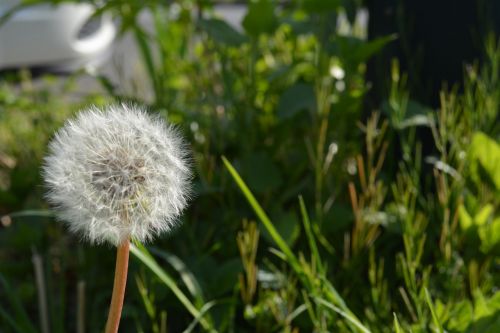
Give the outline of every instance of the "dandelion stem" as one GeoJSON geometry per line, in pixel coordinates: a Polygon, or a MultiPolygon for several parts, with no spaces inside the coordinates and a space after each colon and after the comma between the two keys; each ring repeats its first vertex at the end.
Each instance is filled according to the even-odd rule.
{"type": "Polygon", "coordinates": [[[105,333],[117,333],[119,325],[123,304],[126,286],[128,266],[130,242],[128,239],[118,246],[117,250],[117,254],[113,289],[111,303],[105,333]]]}

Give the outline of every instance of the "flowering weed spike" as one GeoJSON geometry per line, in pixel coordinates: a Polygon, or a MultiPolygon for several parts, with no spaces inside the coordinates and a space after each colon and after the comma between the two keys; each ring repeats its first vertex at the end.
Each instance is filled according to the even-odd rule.
{"type": "Polygon", "coordinates": [[[78,114],[75,119],[67,122],[63,128],[58,131],[49,146],[49,154],[45,159],[43,170],[44,179],[48,190],[47,197],[50,202],[55,205],[58,217],[68,223],[70,230],[93,243],[108,242],[116,246],[131,238],[142,242],[150,240],[159,233],[171,230],[187,203],[189,195],[189,182],[191,177],[185,144],[175,129],[160,118],[151,116],[143,110],[134,106],[122,104],[110,106],[103,110],[93,107],[78,114]]]}

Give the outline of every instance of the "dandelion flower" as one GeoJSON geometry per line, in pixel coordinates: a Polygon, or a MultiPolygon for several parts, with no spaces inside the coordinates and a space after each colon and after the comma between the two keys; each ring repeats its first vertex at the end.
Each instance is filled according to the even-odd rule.
{"type": "Polygon", "coordinates": [[[93,243],[107,242],[118,247],[113,290],[105,333],[117,333],[123,305],[127,277],[130,239],[135,239],[142,242],[150,240],[157,234],[171,230],[187,203],[189,192],[188,187],[190,175],[184,143],[175,130],[159,118],[148,115],[145,111],[138,108],[122,104],[108,107],[102,111],[94,107],[82,112],[58,131],[49,145],[49,154],[45,159],[43,170],[44,180],[48,189],[47,198],[56,208],[57,216],[68,223],[70,230],[93,243]]]}
{"type": "Polygon", "coordinates": [[[45,159],[43,171],[45,182],[48,189],[47,198],[55,206],[58,217],[67,222],[71,231],[93,243],[107,242],[116,246],[130,238],[143,242],[150,240],[161,232],[167,232],[171,230],[186,205],[189,194],[188,188],[190,173],[187,162],[185,145],[175,130],[161,119],[151,116],[141,109],[125,105],[108,107],[103,111],[93,108],[79,113],[76,119],[68,121],[64,127],[58,131],[49,146],[49,154],[45,159]]]}

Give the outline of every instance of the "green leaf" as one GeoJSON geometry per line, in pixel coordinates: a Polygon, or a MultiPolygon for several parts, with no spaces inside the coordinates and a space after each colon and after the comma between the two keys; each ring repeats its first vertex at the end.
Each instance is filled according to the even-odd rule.
{"type": "Polygon", "coordinates": [[[240,162],[242,175],[255,192],[263,192],[277,189],[282,183],[282,176],[280,170],[267,153],[263,152],[256,152],[241,159],[240,162]]]}
{"type": "Polygon", "coordinates": [[[236,30],[223,20],[213,18],[211,19],[202,19],[199,23],[202,28],[217,42],[224,45],[237,47],[246,42],[247,38],[242,34],[236,30]]]}
{"type": "Polygon", "coordinates": [[[496,333],[500,331],[500,291],[496,291],[493,296],[489,298],[485,298],[483,294],[479,290],[474,293],[474,321],[470,323],[467,332],[496,333]]]}
{"type": "Polygon", "coordinates": [[[481,243],[480,250],[484,253],[489,253],[495,249],[500,249],[500,217],[495,218],[490,224],[485,225],[479,229],[479,232],[478,232],[481,243]]]}
{"type": "Polygon", "coordinates": [[[211,270],[211,278],[210,276],[211,283],[210,287],[212,296],[215,297],[221,296],[231,291],[238,282],[238,276],[243,270],[241,258],[237,257],[238,258],[228,259],[221,263],[211,270]]]}
{"type": "Polygon", "coordinates": [[[340,1],[338,0],[303,0],[302,5],[303,9],[311,13],[323,13],[331,11],[334,11],[338,9],[340,5],[340,1]]]}
{"type": "Polygon", "coordinates": [[[298,83],[284,91],[280,98],[277,109],[277,114],[279,118],[284,119],[291,118],[296,114],[301,111],[306,110],[313,111],[316,107],[316,99],[313,88],[310,84],[298,83]]]}
{"type": "Polygon", "coordinates": [[[471,162],[470,167],[470,172],[472,180],[478,185],[482,182],[486,182],[490,184],[498,191],[500,191],[500,145],[485,134],[481,132],[476,132],[473,136],[469,151],[469,157],[471,162]]]}
{"type": "Polygon", "coordinates": [[[446,324],[446,330],[453,332],[466,332],[468,326],[470,326],[473,321],[473,316],[474,314],[473,307],[470,301],[460,301],[462,302],[454,303],[451,307],[449,314],[449,319],[446,324]]]}
{"type": "Polygon", "coordinates": [[[489,218],[494,211],[494,207],[490,204],[487,204],[475,215],[474,220],[474,224],[477,226],[482,226],[486,224],[488,222],[489,218]]]}
{"type": "Polygon", "coordinates": [[[464,205],[461,204],[458,209],[458,213],[460,225],[463,231],[464,230],[465,231],[466,230],[473,226],[474,223],[472,218],[468,212],[467,211],[464,205]]]}
{"type": "Polygon", "coordinates": [[[494,206],[491,204],[486,204],[472,217],[467,211],[464,205],[460,205],[458,209],[459,222],[463,231],[471,230],[478,235],[481,242],[480,249],[483,253],[489,253],[496,248],[500,249],[500,217],[494,218],[494,206]]]}
{"type": "Polygon", "coordinates": [[[351,62],[351,64],[357,64],[365,61],[378,52],[388,43],[396,39],[396,35],[389,35],[387,36],[381,37],[368,41],[359,38],[346,36],[338,36],[334,42],[327,48],[332,54],[336,55],[340,54],[351,62]]]}
{"type": "MultiPolygon", "coordinates": [[[[283,238],[289,246],[294,245],[300,234],[300,230],[298,221],[296,215],[291,212],[278,211],[280,212],[272,214],[274,224],[278,232],[283,238]]],[[[273,240],[269,233],[264,229],[261,235],[267,240],[272,242],[273,240]]]]}
{"type": "Polygon", "coordinates": [[[251,2],[248,6],[248,11],[242,23],[244,28],[249,35],[256,37],[262,34],[267,34],[273,33],[279,23],[275,14],[275,5],[269,0],[258,0],[251,2]]]}

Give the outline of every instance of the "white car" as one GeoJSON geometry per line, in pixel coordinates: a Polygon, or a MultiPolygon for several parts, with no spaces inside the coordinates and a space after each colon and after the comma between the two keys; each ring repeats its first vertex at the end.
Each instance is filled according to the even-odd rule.
{"type": "MultiPolygon", "coordinates": [[[[96,10],[91,4],[62,4],[57,6],[47,5],[39,5],[24,7],[17,11],[0,26],[0,69],[39,66],[62,68],[71,68],[80,67],[90,64],[97,63],[109,53],[116,34],[116,29],[110,17],[104,16],[92,17],[96,10]]],[[[19,4],[21,0],[0,0],[0,17],[19,4]]]]}

